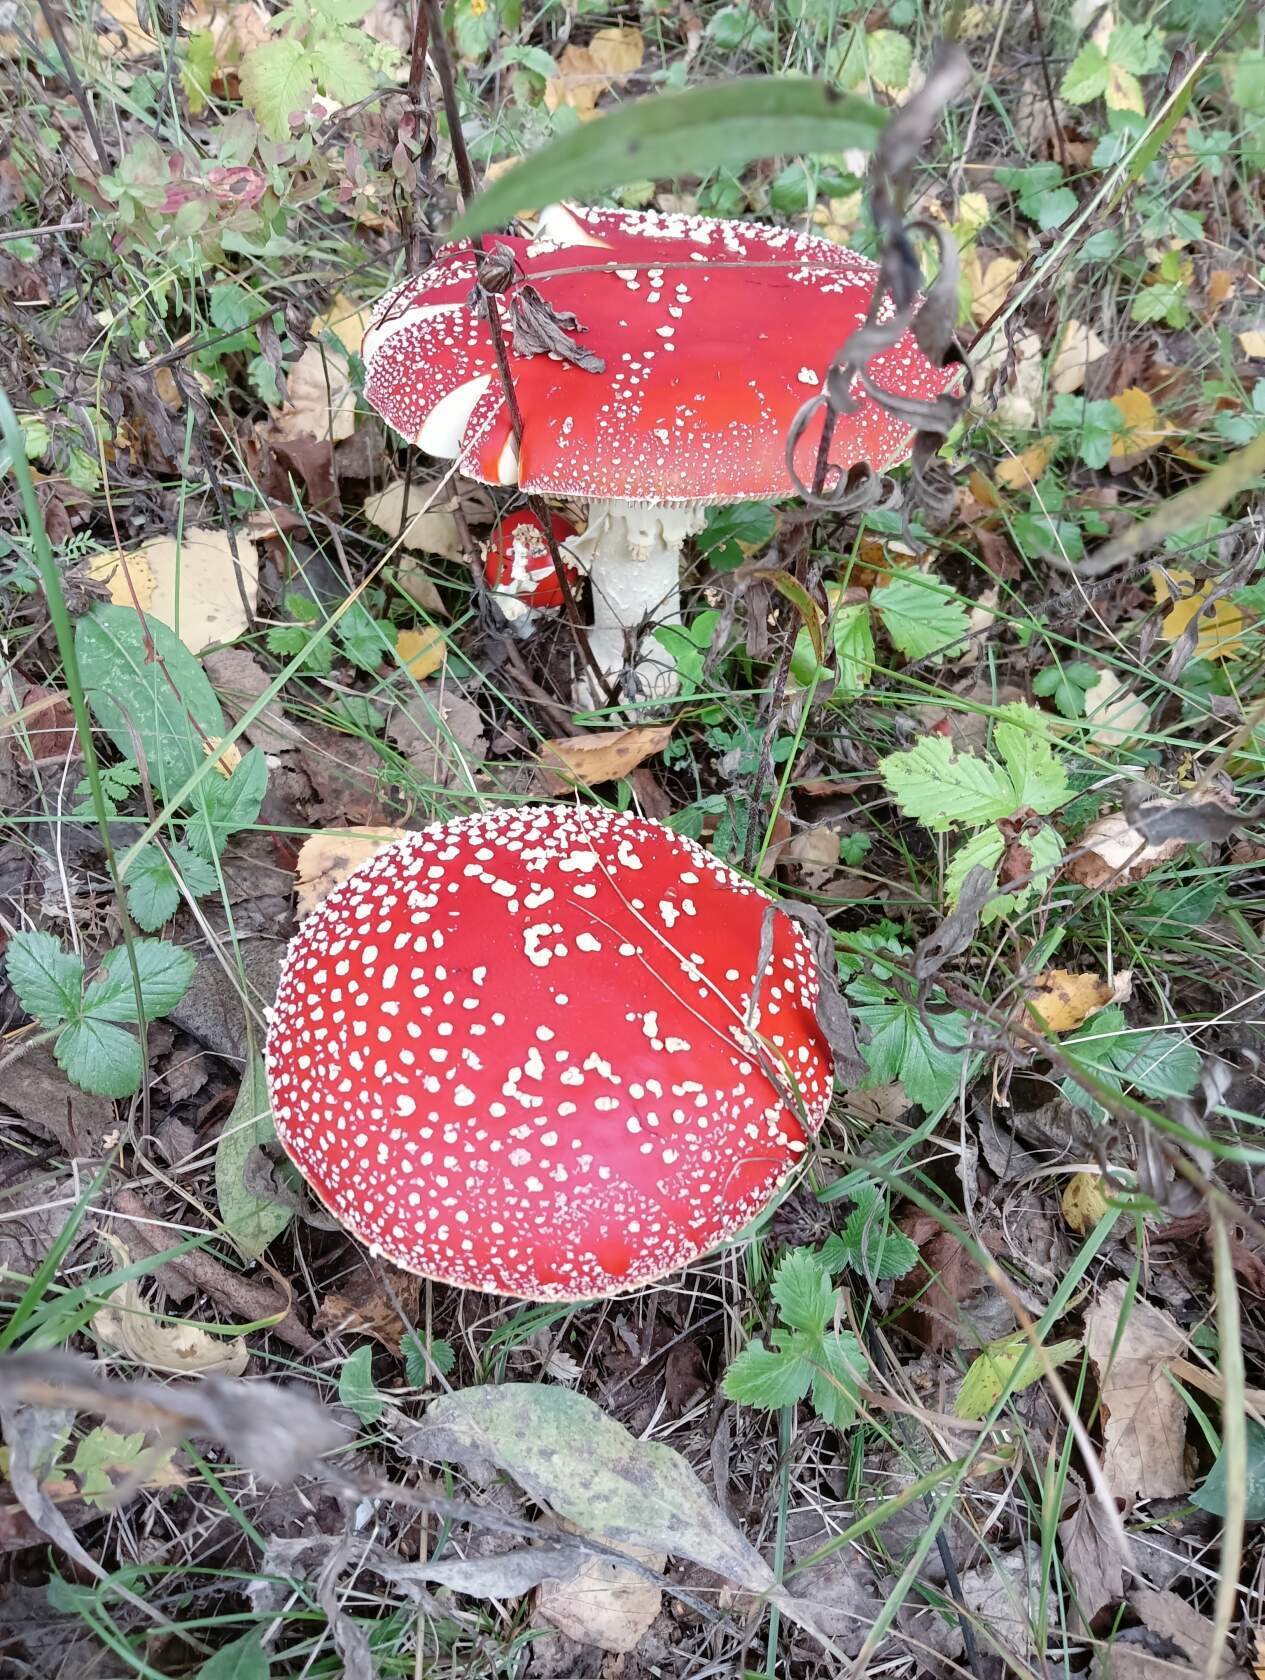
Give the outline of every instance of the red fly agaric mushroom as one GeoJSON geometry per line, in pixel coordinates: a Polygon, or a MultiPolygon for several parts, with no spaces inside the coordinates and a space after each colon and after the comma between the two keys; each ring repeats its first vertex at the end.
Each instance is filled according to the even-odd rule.
{"type": "Polygon", "coordinates": [[[678,1269],[733,1235],[767,1203],[821,1127],[832,1092],[832,1055],[815,1015],[819,975],[807,936],[763,894],[695,844],[651,820],[594,809],[544,806],[500,809],[443,823],[390,844],[342,884],[302,924],[287,953],[266,1043],[267,1076],[277,1133],[290,1157],[330,1210],[376,1253],[415,1273],[471,1288],[540,1300],[588,1299],[630,1289],[678,1269]]]}
{"type": "MultiPolygon", "coordinates": [[[[537,612],[556,610],[564,604],[564,595],[540,519],[529,509],[522,509],[500,519],[484,550],[484,577],[503,616],[524,633],[537,612]]],[[[575,525],[558,513],[551,515],[552,532],[570,582],[575,582],[580,575],[564,545],[575,536],[575,525]]]]}
{"type": "MultiPolygon", "coordinates": [[[[671,654],[649,641],[636,645],[643,625],[679,623],[679,560],[684,539],[702,526],[706,505],[792,495],[784,454],[789,426],[806,398],[819,391],[835,351],[866,318],[880,271],[871,261],[820,238],[755,224],[655,212],[555,208],[541,214],[533,238],[497,234],[487,243],[514,271],[509,287],[490,301],[501,319],[522,424],[521,447],[516,444],[487,321],[479,312],[475,252],[460,241],[380,302],[364,340],[365,395],[399,433],[431,454],[457,459],[462,471],[482,482],[589,500],[589,529],[570,548],[590,573],[593,598],[592,652],[606,675],[621,672],[631,651],[637,693],[667,693],[676,686],[671,654]],[[542,333],[537,324],[543,299],[556,330],[542,333]]],[[[835,463],[885,469],[908,457],[915,433],[863,393],[854,413],[838,418],[831,453],[835,463]]],[[[880,387],[927,399],[944,393],[955,374],[932,365],[908,333],[869,363],[867,372],[880,387]]],[[[818,416],[804,429],[795,458],[800,477],[810,482],[823,420],[818,416]]],[[[890,297],[879,320],[892,318],[890,297]]]]}

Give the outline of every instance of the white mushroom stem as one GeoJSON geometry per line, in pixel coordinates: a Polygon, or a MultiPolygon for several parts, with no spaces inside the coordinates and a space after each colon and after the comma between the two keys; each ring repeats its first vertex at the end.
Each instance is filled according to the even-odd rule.
{"type": "MultiPolygon", "coordinates": [[[[658,506],[619,500],[594,500],[590,505],[588,526],[582,535],[569,541],[566,548],[590,576],[593,614],[588,643],[598,667],[619,693],[621,673],[631,670],[630,692],[637,698],[662,698],[675,693],[678,686],[674,656],[649,635],[638,641],[639,626],[680,625],[680,553],[685,539],[703,527],[706,505],[699,503],[658,506]]],[[[589,674],[583,673],[576,691],[579,704],[605,704],[605,696],[595,695],[589,674]]]]}

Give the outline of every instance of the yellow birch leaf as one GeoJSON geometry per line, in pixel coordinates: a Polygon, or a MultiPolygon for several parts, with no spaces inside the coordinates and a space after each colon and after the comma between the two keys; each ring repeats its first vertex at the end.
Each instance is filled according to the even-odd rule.
{"type": "Polygon", "coordinates": [[[995,476],[1000,483],[1007,488],[1021,490],[1037,482],[1046,470],[1054,452],[1056,440],[1052,435],[1040,440],[1019,454],[998,463],[994,470],[995,476]]]}
{"type": "Polygon", "coordinates": [[[384,825],[313,833],[302,845],[296,863],[296,913],[300,919],[311,913],[330,893],[385,846],[404,837],[408,831],[402,828],[384,825]]]}
{"type": "Polygon", "coordinates": [[[670,739],[673,726],[669,724],[596,731],[580,736],[548,740],[541,745],[540,760],[542,765],[563,787],[577,785],[594,786],[619,779],[665,747],[670,739]]]}
{"type": "Polygon", "coordinates": [[[1117,465],[1126,462],[1131,466],[1161,444],[1171,427],[1158,416],[1151,396],[1142,388],[1133,386],[1114,393],[1111,399],[1120,409],[1125,419],[1125,428],[1114,436],[1111,446],[1111,456],[1117,465]]]}
{"type": "Polygon", "coordinates": [[[1265,330],[1257,329],[1251,329],[1237,334],[1239,346],[1247,356],[1253,359],[1265,359],[1265,330]]]}
{"type": "Polygon", "coordinates": [[[1080,1172],[1072,1176],[1064,1190],[1061,1201],[1063,1215],[1069,1227],[1078,1234],[1083,1234],[1092,1229],[1106,1213],[1108,1204],[1102,1192],[1100,1178],[1096,1173],[1080,1172]]]}
{"type": "Polygon", "coordinates": [[[597,68],[607,73],[613,79],[630,74],[640,68],[644,59],[644,40],[640,30],[632,26],[609,27],[597,32],[588,44],[588,52],[597,68]]]}
{"type": "Polygon", "coordinates": [[[396,654],[401,664],[415,680],[421,681],[433,674],[445,660],[447,645],[443,632],[431,625],[418,630],[406,629],[398,632],[395,648],[396,654]]]}
{"type": "Polygon", "coordinates": [[[1228,659],[1241,651],[1245,620],[1242,610],[1227,598],[1217,599],[1206,613],[1200,611],[1214,588],[1212,580],[1196,587],[1191,572],[1169,567],[1165,573],[1152,568],[1151,577],[1159,604],[1172,603],[1162,622],[1161,633],[1164,640],[1175,643],[1196,616],[1200,614],[1195,658],[1228,659]],[[1170,581],[1181,589],[1181,598],[1175,598],[1170,581]]]}
{"type": "Polygon", "coordinates": [[[1051,367],[1050,379],[1053,390],[1060,394],[1074,393],[1083,387],[1089,367],[1106,354],[1107,347],[1094,330],[1076,319],[1067,322],[1051,367]]]}
{"type": "Polygon", "coordinates": [[[1025,1002],[1029,1010],[1036,1013],[1047,1030],[1056,1034],[1074,1030],[1095,1012],[1114,1000],[1116,989],[1100,976],[1091,972],[1074,972],[1055,968],[1038,975],[1025,1002]]]}
{"type": "Polygon", "coordinates": [[[349,352],[358,353],[368,324],[371,311],[369,304],[356,304],[340,292],[334,298],[328,310],[312,320],[309,331],[312,338],[318,338],[325,332],[332,332],[349,352]]]}

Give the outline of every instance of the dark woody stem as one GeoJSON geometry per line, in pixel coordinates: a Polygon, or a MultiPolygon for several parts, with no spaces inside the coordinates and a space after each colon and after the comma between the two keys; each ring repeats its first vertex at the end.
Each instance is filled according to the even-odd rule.
{"type": "MultiPolygon", "coordinates": [[[[429,24],[429,53],[439,79],[462,202],[468,204],[477,191],[465,140],[449,51],[438,0],[423,0],[429,24]]],[[[619,702],[594,658],[552,526],[548,510],[539,497],[527,495],[526,502],[540,524],[563,595],[565,611],[597,693],[603,694],[612,706],[619,702]]],[[[494,353],[507,404],[516,450],[520,450],[524,424],[510,368],[500,317],[495,302],[489,298],[487,316],[494,353]]],[[[477,254],[487,252],[483,236],[476,236],[470,241],[477,254]]]]}

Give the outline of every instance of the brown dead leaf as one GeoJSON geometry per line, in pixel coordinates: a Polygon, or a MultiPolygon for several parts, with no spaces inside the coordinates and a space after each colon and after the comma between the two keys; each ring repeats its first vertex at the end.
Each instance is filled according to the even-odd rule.
{"type": "MultiPolygon", "coordinates": [[[[659,1614],[663,1592],[651,1581],[601,1557],[586,1557],[576,1572],[566,1580],[544,1580],[538,1590],[536,1608],[540,1615],[569,1638],[617,1654],[631,1652],[659,1614]]],[[[666,1566],[666,1556],[626,1542],[616,1549],[659,1572],[666,1566]]],[[[583,1532],[565,1521],[559,1525],[568,1533],[583,1532]]]]}
{"type": "Polygon", "coordinates": [[[424,626],[419,629],[407,629],[397,632],[395,651],[401,665],[414,680],[421,681],[432,675],[444,662],[447,651],[447,641],[442,631],[433,626],[424,626]]]}
{"type": "MultiPolygon", "coordinates": [[[[206,655],[203,660],[204,668],[234,721],[272,686],[273,677],[246,647],[226,647],[206,655]]],[[[287,719],[280,703],[275,699],[268,704],[245,732],[250,743],[267,753],[277,753],[301,747],[303,743],[302,731],[287,719]]]]}
{"type": "Polygon", "coordinates": [[[907,1302],[899,1323],[927,1349],[939,1352],[962,1343],[964,1332],[962,1305],[987,1285],[987,1277],[964,1245],[933,1216],[911,1208],[897,1222],[898,1228],[920,1248],[920,1263],[896,1284],[896,1300],[907,1302]]]}
{"type": "Polygon", "coordinates": [[[1075,856],[1064,871],[1065,878],[1091,888],[1124,886],[1138,881],[1182,850],[1184,842],[1172,839],[1156,845],[1148,845],[1120,811],[1097,818],[1082,834],[1076,848],[1082,855],[1075,856]]]}
{"type": "Polygon", "coordinates": [[[1085,1346],[1098,1374],[1104,1438],[1103,1472],[1110,1491],[1121,1499],[1175,1497],[1187,1493],[1192,1485],[1185,1463],[1186,1409],[1182,1398],[1167,1375],[1172,1363],[1186,1352],[1186,1338],[1170,1316],[1140,1298],[1134,1298],[1125,1317],[1126,1286],[1120,1281],[1109,1284],[1085,1316],[1085,1346]]]}
{"type": "Polygon", "coordinates": [[[1056,394],[1071,394],[1083,388],[1089,368],[1106,354],[1107,346],[1093,329],[1073,318],[1066,325],[1050,369],[1050,385],[1056,394]]]}
{"type": "Polygon", "coordinates": [[[598,31],[586,47],[568,45],[559,59],[560,76],[548,78],[543,99],[548,110],[555,111],[562,105],[571,106],[583,116],[592,114],[600,96],[615,82],[639,69],[644,59],[644,41],[640,31],[634,27],[613,27],[598,31]]]}
{"type": "Polygon", "coordinates": [[[95,557],[88,574],[106,584],[115,605],[138,606],[177,633],[191,651],[198,654],[213,644],[231,642],[248,627],[247,603],[253,615],[258,595],[258,556],[254,541],[241,532],[231,542],[228,533],[217,528],[186,528],[180,542],[171,537],[155,538],[123,557],[116,550],[95,557]]]}
{"type": "Polygon", "coordinates": [[[1215,1625],[1176,1592],[1136,1588],[1129,1593],[1128,1602],[1142,1623],[1131,1638],[1113,1638],[1106,1661],[1101,1653],[1096,1656],[1093,1680],[1179,1680],[1199,1675],[1204,1680],[1247,1680],[1246,1671],[1235,1663],[1232,1647],[1227,1643],[1217,1650],[1215,1625]]]}
{"type": "Polygon", "coordinates": [[[324,1297],[313,1320],[314,1329],[338,1334],[359,1333],[373,1338],[398,1355],[402,1337],[416,1321],[420,1295],[421,1278],[380,1262],[360,1262],[337,1291],[324,1297]]]}
{"type": "MultiPolygon", "coordinates": [[[[245,1370],[249,1356],[244,1337],[216,1337],[198,1326],[156,1316],[142,1298],[137,1280],[131,1279],[112,1292],[90,1320],[94,1333],[104,1342],[150,1370],[182,1375],[214,1373],[222,1377],[236,1377],[245,1370]]],[[[106,1235],[105,1240],[113,1250],[116,1264],[121,1268],[131,1263],[128,1249],[116,1238],[106,1235]]]]}
{"type": "Polygon", "coordinates": [[[336,352],[319,343],[308,343],[297,361],[286,370],[286,403],[269,428],[272,438],[291,440],[307,437],[321,442],[340,441],[350,437],[355,428],[356,398],[345,363],[336,352]]]}
{"type": "Polygon", "coordinates": [[[1081,1172],[1073,1175],[1064,1190],[1061,1201],[1063,1215],[1069,1227],[1080,1235],[1094,1228],[1106,1212],[1108,1204],[1102,1190],[1101,1179],[1097,1173],[1081,1172]]]}
{"type": "Polygon", "coordinates": [[[1133,1558],[1122,1554],[1117,1529],[1105,1520],[1101,1503],[1076,1483],[1077,1502],[1072,1514],[1063,1518],[1058,1528],[1062,1564],[1074,1588],[1076,1609],[1083,1625],[1087,1626],[1102,1608],[1123,1598],[1125,1570],[1133,1568],[1133,1558]]]}
{"type": "Polygon", "coordinates": [[[1128,743],[1146,730],[1150,721],[1150,710],[1146,703],[1110,669],[1102,669],[1096,682],[1085,692],[1085,720],[1090,727],[1079,737],[1109,752],[1128,743]]]}
{"type": "Polygon", "coordinates": [[[300,849],[296,870],[296,913],[300,919],[311,913],[330,893],[386,845],[405,836],[408,830],[392,827],[360,827],[340,832],[312,834],[300,849]]]}
{"type": "Polygon", "coordinates": [[[410,482],[400,479],[365,500],[364,507],[365,518],[406,549],[440,555],[453,560],[461,560],[463,551],[455,517],[446,504],[451,499],[452,491],[432,483],[410,482]],[[408,519],[405,525],[406,499],[408,519]]]}
{"type": "Polygon", "coordinates": [[[20,711],[0,720],[0,734],[16,727],[20,722],[30,746],[32,757],[37,762],[60,762],[71,754],[78,756],[80,751],[73,709],[68,696],[60,690],[30,684],[24,691],[20,711]]]}
{"type": "Polygon", "coordinates": [[[674,725],[668,724],[599,731],[573,737],[551,739],[543,743],[539,755],[541,765],[562,791],[573,785],[594,786],[621,778],[668,745],[674,725]]]}
{"type": "Polygon", "coordinates": [[[1047,1031],[1057,1033],[1070,1031],[1079,1026],[1092,1014],[1117,998],[1117,989],[1099,975],[1089,972],[1073,972],[1059,968],[1051,968],[1038,975],[1025,1002],[1025,1007],[1036,1015],[1047,1031]]]}

